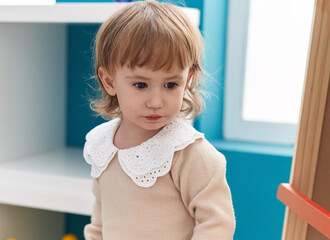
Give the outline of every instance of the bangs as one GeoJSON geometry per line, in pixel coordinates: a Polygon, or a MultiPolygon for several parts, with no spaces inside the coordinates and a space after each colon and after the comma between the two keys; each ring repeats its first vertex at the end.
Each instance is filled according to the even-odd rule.
{"type": "MultiPolygon", "coordinates": [[[[193,43],[189,41],[184,30],[180,28],[178,24],[168,19],[160,18],[153,16],[149,16],[144,13],[142,16],[137,15],[131,23],[125,26],[119,37],[122,41],[117,43],[116,52],[114,55],[115,62],[121,66],[126,65],[130,68],[145,66],[153,70],[158,70],[163,69],[167,71],[172,69],[174,66],[183,69],[188,66],[191,67],[194,61],[191,51],[195,48],[191,46],[193,43]]],[[[154,12],[148,13],[154,15],[154,12]]]]}

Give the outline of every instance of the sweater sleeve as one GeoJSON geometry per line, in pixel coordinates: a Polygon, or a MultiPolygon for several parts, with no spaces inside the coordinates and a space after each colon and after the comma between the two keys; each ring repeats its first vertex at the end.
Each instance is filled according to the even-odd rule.
{"type": "Polygon", "coordinates": [[[92,216],[91,217],[91,223],[85,226],[84,231],[84,236],[86,240],[102,240],[102,224],[101,211],[101,207],[100,194],[98,188],[98,179],[94,179],[93,181],[93,185],[92,189],[96,199],[95,199],[92,216]]]}
{"type": "Polygon", "coordinates": [[[192,240],[229,240],[233,239],[235,227],[235,219],[230,190],[226,180],[226,161],[224,156],[220,153],[205,139],[199,139],[194,143],[177,153],[173,160],[173,164],[171,172],[174,183],[181,194],[183,202],[192,217],[195,219],[196,223],[193,234],[192,240]]]}

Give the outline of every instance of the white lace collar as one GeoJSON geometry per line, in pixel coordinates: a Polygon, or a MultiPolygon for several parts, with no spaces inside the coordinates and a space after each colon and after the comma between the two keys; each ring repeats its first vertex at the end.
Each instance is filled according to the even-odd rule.
{"type": "Polygon", "coordinates": [[[113,138],[116,131],[122,121],[118,118],[102,124],[90,131],[86,136],[86,142],[84,148],[84,157],[87,163],[91,165],[91,176],[95,178],[99,177],[111,161],[118,151],[118,159],[121,166],[125,173],[140,187],[151,187],[156,181],[157,177],[163,176],[169,172],[171,168],[174,152],[183,149],[187,146],[192,143],[198,138],[202,138],[204,135],[196,130],[183,119],[177,118],[167,125],[160,131],[156,135],[139,145],[128,149],[118,149],[113,144],[113,138]]]}

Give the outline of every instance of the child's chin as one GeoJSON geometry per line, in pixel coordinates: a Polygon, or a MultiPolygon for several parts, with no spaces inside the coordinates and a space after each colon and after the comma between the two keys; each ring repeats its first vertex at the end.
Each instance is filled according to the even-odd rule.
{"type": "Polygon", "coordinates": [[[148,123],[144,125],[144,128],[147,130],[153,131],[160,130],[169,123],[165,122],[150,122],[152,123],[148,123]]]}
{"type": "Polygon", "coordinates": [[[145,126],[145,129],[148,130],[159,130],[163,128],[166,124],[160,123],[162,124],[158,123],[150,123],[152,124],[147,124],[147,126],[145,126]]]}

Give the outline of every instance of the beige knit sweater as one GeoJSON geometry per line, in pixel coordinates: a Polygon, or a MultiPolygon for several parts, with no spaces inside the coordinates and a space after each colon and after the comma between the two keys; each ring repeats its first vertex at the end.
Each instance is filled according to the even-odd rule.
{"type": "Polygon", "coordinates": [[[84,235],[86,240],[165,240],[229,240],[233,238],[235,227],[235,220],[230,191],[226,179],[226,164],[225,157],[220,153],[204,138],[199,138],[185,148],[174,153],[171,169],[166,175],[159,177],[153,186],[147,188],[138,186],[124,171],[118,160],[118,153],[116,153],[110,163],[98,178],[93,179],[93,192],[96,198],[90,224],[85,227],[84,235]]]}

